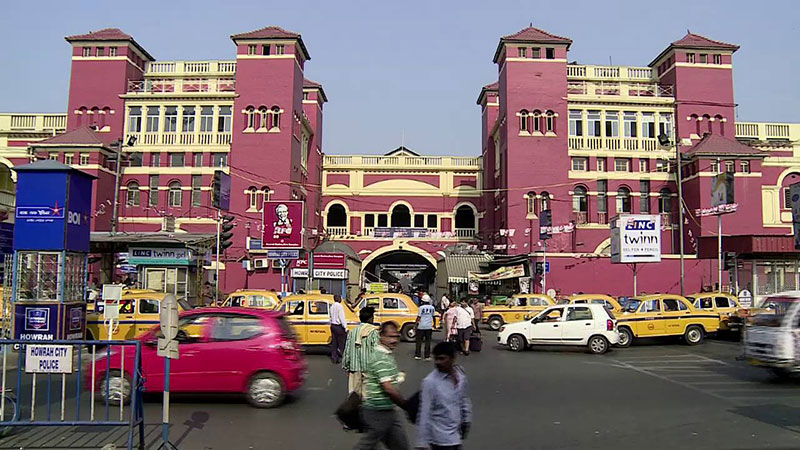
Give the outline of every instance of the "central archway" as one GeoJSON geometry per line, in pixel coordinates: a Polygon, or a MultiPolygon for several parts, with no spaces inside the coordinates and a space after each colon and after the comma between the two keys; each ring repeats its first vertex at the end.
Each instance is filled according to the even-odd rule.
{"type": "Polygon", "coordinates": [[[362,265],[363,280],[367,283],[372,282],[385,282],[391,285],[399,284],[404,292],[409,292],[413,290],[422,290],[428,292],[435,299],[436,279],[436,259],[423,250],[406,244],[404,245],[395,245],[377,250],[364,259],[362,265]]]}

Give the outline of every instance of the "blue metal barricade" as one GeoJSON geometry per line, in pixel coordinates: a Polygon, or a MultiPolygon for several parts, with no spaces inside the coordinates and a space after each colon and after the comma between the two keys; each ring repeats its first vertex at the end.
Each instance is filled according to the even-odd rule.
{"type": "Polygon", "coordinates": [[[0,379],[0,436],[15,427],[60,426],[83,426],[128,427],[127,448],[133,450],[135,433],[138,429],[138,449],[144,448],[144,416],[142,398],[144,380],[141,374],[141,342],[133,340],[119,341],[58,340],[45,341],[0,340],[2,375],[0,379]]]}

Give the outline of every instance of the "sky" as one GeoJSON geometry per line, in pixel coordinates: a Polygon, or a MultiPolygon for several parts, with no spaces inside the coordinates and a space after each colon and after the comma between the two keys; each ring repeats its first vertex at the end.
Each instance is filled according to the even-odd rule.
{"type": "Polygon", "coordinates": [[[194,0],[190,1],[111,0],[37,1],[4,1],[0,22],[0,112],[65,112],[69,80],[70,48],[63,37],[115,26],[130,34],[158,60],[184,60],[235,59],[235,49],[229,35],[274,25],[300,33],[312,57],[305,68],[307,78],[323,83],[329,102],[324,106],[323,151],[328,154],[385,153],[402,144],[424,155],[478,155],[481,147],[480,109],[476,102],[481,86],[496,81],[497,68],[491,61],[501,36],[515,33],[530,24],[573,40],[568,59],[583,64],[644,66],[687,30],[742,47],[734,56],[734,79],[738,121],[800,122],[800,59],[797,52],[800,34],[796,1],[689,1],[653,2],[631,1],[474,1],[313,1],[194,0]]]}

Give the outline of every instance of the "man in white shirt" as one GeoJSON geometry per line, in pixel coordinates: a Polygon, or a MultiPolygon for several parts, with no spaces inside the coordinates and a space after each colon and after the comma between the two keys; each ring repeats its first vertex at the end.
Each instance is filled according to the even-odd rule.
{"type": "Polygon", "coordinates": [[[442,313],[444,313],[449,308],[450,302],[446,294],[443,294],[439,305],[442,313]]]}
{"type": "Polygon", "coordinates": [[[347,322],[341,298],[337,293],[334,296],[334,302],[330,307],[329,312],[331,333],[332,337],[331,346],[331,359],[334,364],[339,364],[342,359],[347,338],[347,322]]]}
{"type": "Polygon", "coordinates": [[[456,308],[456,324],[458,341],[461,346],[463,355],[469,355],[469,341],[472,333],[474,318],[474,312],[469,306],[466,300],[462,300],[461,305],[456,308]]]}

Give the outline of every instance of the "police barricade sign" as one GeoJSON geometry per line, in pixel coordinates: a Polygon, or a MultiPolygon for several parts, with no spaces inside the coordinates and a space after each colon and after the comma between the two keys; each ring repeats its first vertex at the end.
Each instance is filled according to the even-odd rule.
{"type": "Polygon", "coordinates": [[[25,368],[26,373],[68,374],[72,373],[73,369],[73,347],[68,345],[27,345],[25,368]]]}

